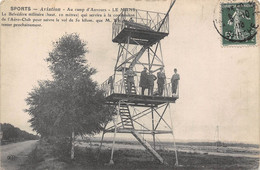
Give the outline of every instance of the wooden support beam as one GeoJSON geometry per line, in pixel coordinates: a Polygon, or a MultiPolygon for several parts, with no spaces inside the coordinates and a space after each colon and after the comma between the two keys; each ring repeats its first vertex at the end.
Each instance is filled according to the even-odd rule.
{"type": "Polygon", "coordinates": [[[163,116],[169,104],[167,104],[161,116],[160,117],[159,121],[158,121],[156,126],[155,129],[156,130],[160,122],[163,118],[163,116]]]}

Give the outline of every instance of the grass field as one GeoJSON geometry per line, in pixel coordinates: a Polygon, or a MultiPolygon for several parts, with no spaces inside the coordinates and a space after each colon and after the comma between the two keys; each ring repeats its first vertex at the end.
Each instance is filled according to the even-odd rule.
{"type": "Polygon", "coordinates": [[[114,156],[114,160],[115,164],[111,166],[107,164],[110,158],[110,149],[103,149],[100,154],[99,158],[95,156],[99,155],[97,149],[84,148],[78,148],[76,156],[77,158],[75,162],[68,167],[68,169],[84,169],[85,167],[89,167],[86,169],[145,169],[149,170],[154,169],[212,169],[220,170],[225,169],[232,169],[236,170],[241,169],[257,169],[259,164],[259,159],[255,158],[240,157],[222,156],[209,155],[194,153],[178,152],[179,166],[175,166],[175,156],[173,151],[168,152],[163,150],[158,151],[160,155],[164,158],[168,165],[160,164],[156,161],[154,159],[147,151],[138,149],[119,149],[115,151],[114,156]]]}
{"type": "MultiPolygon", "coordinates": [[[[221,153],[221,151],[216,151],[213,147],[199,145],[199,146],[192,144],[192,146],[184,144],[179,146],[180,149],[182,147],[181,151],[178,151],[178,156],[179,166],[175,166],[175,154],[173,150],[158,150],[158,152],[168,164],[161,164],[154,159],[153,156],[140,145],[135,142],[121,142],[116,145],[114,156],[114,165],[109,165],[108,163],[110,159],[111,149],[111,141],[106,141],[100,152],[99,151],[99,143],[93,143],[90,145],[84,142],[78,143],[75,152],[75,160],[70,160],[69,157],[54,157],[51,151],[53,147],[46,143],[42,142],[30,156],[31,160],[26,163],[21,169],[24,170],[29,170],[31,169],[36,170],[47,169],[54,170],[58,169],[67,170],[108,170],[112,169],[123,170],[138,170],[142,169],[151,170],[163,170],[172,169],[183,170],[196,169],[224,170],[229,169],[233,170],[258,169],[259,161],[259,148],[246,147],[233,147],[233,154],[239,154],[236,156],[230,156],[210,154],[212,152],[221,153]],[[247,150],[247,152],[237,153],[237,149],[242,149],[247,150]],[[254,157],[243,156],[244,153],[256,156],[254,157]],[[207,150],[213,150],[214,151],[207,152],[207,150]],[[190,147],[194,149],[189,150],[190,147]]],[[[232,147],[225,147],[227,151],[232,147]]]]}

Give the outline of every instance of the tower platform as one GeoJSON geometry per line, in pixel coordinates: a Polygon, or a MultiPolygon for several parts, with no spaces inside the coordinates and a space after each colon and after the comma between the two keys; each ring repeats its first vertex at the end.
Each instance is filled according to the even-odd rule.
{"type": "Polygon", "coordinates": [[[106,100],[106,104],[114,105],[118,105],[119,101],[122,101],[132,106],[151,107],[157,106],[161,105],[165,103],[175,103],[176,100],[179,99],[179,85],[178,88],[177,92],[173,97],[172,88],[172,83],[166,83],[163,87],[163,94],[160,96],[158,92],[158,88],[157,83],[154,83],[154,91],[152,95],[148,95],[147,91],[148,91],[146,88],[145,92],[143,96],[141,92],[141,87],[138,86],[140,82],[140,76],[136,74],[135,78],[135,82],[131,89],[128,90],[126,79],[126,77],[115,82],[112,82],[112,80],[115,80],[115,76],[110,76],[110,78],[105,81],[100,85],[100,89],[104,91],[105,98],[106,100]]]}
{"type": "Polygon", "coordinates": [[[131,39],[129,40],[129,44],[142,45],[148,45],[146,44],[152,45],[159,41],[165,37],[168,36],[168,33],[161,32],[157,32],[151,29],[150,28],[137,23],[132,23],[128,21],[123,21],[123,28],[112,40],[113,42],[118,43],[126,43],[127,39],[127,37],[131,35],[131,39]]]}
{"type": "Polygon", "coordinates": [[[149,107],[154,106],[158,106],[165,103],[175,103],[175,102],[178,98],[177,96],[175,97],[154,96],[141,95],[133,94],[124,94],[114,93],[106,97],[107,104],[116,105],[117,105],[119,101],[123,101],[128,103],[129,105],[136,106],[149,107]]]}
{"type": "Polygon", "coordinates": [[[135,9],[135,10],[131,11],[123,10],[119,15],[114,21],[112,25],[112,41],[116,43],[125,43],[139,45],[152,45],[159,41],[169,34],[169,19],[168,15],[159,12],[147,11],[135,9]],[[130,36],[131,37],[129,41],[126,38],[130,36]]]}

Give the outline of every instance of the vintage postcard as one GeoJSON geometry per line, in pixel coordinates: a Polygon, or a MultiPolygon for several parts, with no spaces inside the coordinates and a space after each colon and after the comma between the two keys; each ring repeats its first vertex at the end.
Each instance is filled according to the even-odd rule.
{"type": "Polygon", "coordinates": [[[260,154],[260,126],[260,91],[260,44],[259,31],[260,3],[256,0],[152,0],[129,0],[125,1],[117,0],[54,0],[3,0],[0,5],[1,79],[1,169],[212,169],[258,169],[260,154]]]}

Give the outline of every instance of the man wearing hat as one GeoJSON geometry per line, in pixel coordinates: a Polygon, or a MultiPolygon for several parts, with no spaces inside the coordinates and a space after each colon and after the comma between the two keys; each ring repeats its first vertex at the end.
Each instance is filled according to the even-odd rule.
{"type": "Polygon", "coordinates": [[[158,90],[159,96],[162,96],[164,88],[165,81],[166,77],[164,72],[163,71],[163,67],[161,67],[159,72],[157,74],[157,78],[158,90]]]}
{"type": "Polygon", "coordinates": [[[157,78],[157,77],[150,72],[148,75],[148,95],[149,95],[153,96],[154,82],[157,78]]]}
{"type": "Polygon", "coordinates": [[[180,79],[180,77],[178,73],[177,74],[177,70],[175,67],[174,72],[174,74],[171,79],[172,86],[172,90],[173,96],[176,95],[177,90],[178,86],[178,82],[180,79]]]}
{"type": "Polygon", "coordinates": [[[126,70],[127,80],[127,93],[130,94],[131,94],[132,87],[134,86],[134,76],[136,76],[136,74],[133,70],[133,68],[131,65],[127,71],[126,70]]]}
{"type": "Polygon", "coordinates": [[[148,79],[147,69],[145,66],[143,70],[141,73],[139,85],[140,88],[141,86],[142,94],[143,96],[144,94],[145,89],[149,88],[148,87],[148,81],[147,77],[148,79]]]}

